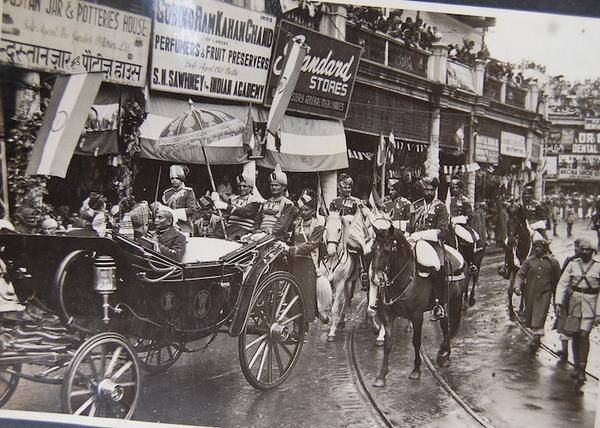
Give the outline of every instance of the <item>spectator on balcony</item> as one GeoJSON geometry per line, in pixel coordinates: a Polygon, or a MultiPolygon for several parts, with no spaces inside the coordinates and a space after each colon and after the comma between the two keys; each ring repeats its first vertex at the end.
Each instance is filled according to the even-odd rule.
{"type": "Polygon", "coordinates": [[[407,17],[405,21],[402,25],[401,28],[402,39],[406,45],[412,47],[416,46],[416,34],[415,23],[413,22],[411,17],[407,17]]]}
{"type": "Polygon", "coordinates": [[[454,44],[449,44],[448,47],[448,58],[456,60],[458,57],[458,51],[454,44]]]}
{"type": "Polygon", "coordinates": [[[398,11],[391,12],[389,16],[385,22],[385,30],[382,30],[393,37],[399,37],[401,34],[401,28],[403,24],[401,17],[402,13],[402,9],[398,11]]]}
{"type": "Polygon", "coordinates": [[[475,45],[475,43],[471,40],[463,40],[463,47],[459,50],[458,55],[458,60],[463,63],[469,65],[474,65],[475,55],[472,51],[475,45]]]}

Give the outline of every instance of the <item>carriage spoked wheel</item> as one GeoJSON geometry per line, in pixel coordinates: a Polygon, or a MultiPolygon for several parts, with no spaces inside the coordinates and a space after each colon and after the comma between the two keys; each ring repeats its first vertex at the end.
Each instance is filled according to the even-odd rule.
{"type": "Polygon", "coordinates": [[[19,374],[21,371],[21,363],[15,363],[17,364],[0,365],[0,407],[4,406],[9,400],[13,394],[17,387],[20,379],[19,374]]]}
{"type": "Polygon", "coordinates": [[[129,343],[125,337],[115,333],[100,333],[86,340],[76,352],[67,372],[62,387],[62,404],[64,412],[79,415],[129,419],[133,414],[137,403],[140,390],[140,365],[136,351],[129,343]]]}
{"type": "Polygon", "coordinates": [[[259,286],[251,303],[249,318],[238,339],[238,351],[242,372],[249,383],[254,387],[260,390],[267,390],[279,386],[290,374],[298,359],[303,343],[306,330],[304,301],[300,289],[293,276],[285,272],[275,272],[266,277],[259,286]]]}
{"type": "Polygon", "coordinates": [[[134,344],[134,348],[136,349],[142,370],[152,374],[163,372],[175,364],[175,363],[181,356],[185,347],[185,343],[173,342],[165,344],[156,339],[139,338],[134,344]]]}

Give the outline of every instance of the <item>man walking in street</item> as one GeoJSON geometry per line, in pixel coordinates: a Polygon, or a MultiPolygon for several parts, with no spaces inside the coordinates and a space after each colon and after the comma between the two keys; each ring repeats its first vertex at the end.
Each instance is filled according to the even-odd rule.
{"type": "Polygon", "coordinates": [[[585,372],[590,345],[589,340],[589,335],[593,326],[600,325],[600,301],[598,297],[600,290],[600,262],[593,259],[594,248],[590,240],[583,237],[580,241],[579,257],[570,262],[559,280],[556,293],[556,310],[558,314],[565,307],[565,312],[567,317],[564,330],[573,335],[572,348],[576,371],[573,375],[579,384],[585,382],[586,376],[585,372]]]}
{"type": "Polygon", "coordinates": [[[541,342],[541,338],[544,334],[544,327],[553,293],[560,275],[560,264],[549,251],[549,242],[544,239],[538,239],[533,242],[534,254],[525,261],[517,273],[515,283],[515,294],[519,295],[523,292],[524,300],[523,321],[526,327],[530,329],[534,336],[533,340],[530,344],[530,350],[535,353],[541,342]]]}

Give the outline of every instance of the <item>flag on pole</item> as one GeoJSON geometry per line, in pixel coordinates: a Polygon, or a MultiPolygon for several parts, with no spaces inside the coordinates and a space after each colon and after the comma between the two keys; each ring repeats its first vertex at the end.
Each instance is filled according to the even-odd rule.
{"type": "Polygon", "coordinates": [[[243,144],[249,147],[249,149],[254,149],[255,145],[254,130],[254,124],[252,114],[252,107],[249,103],[247,114],[245,125],[242,136],[242,140],[243,144]]]}
{"type": "Polygon", "coordinates": [[[378,148],[377,153],[377,166],[383,166],[385,159],[386,152],[385,149],[385,140],[383,134],[384,133],[380,133],[380,139],[378,148]]]}
{"type": "Polygon", "coordinates": [[[27,175],[50,175],[64,178],[78,141],[83,130],[86,119],[104,76],[104,72],[94,72],[60,76],[56,80],[52,91],[48,108],[37,136],[35,145],[31,154],[26,172],[27,175]]]}
{"type": "Polygon", "coordinates": [[[376,217],[380,216],[379,210],[378,207],[381,203],[381,199],[376,189],[376,186],[373,186],[368,201],[372,209],[373,210],[371,210],[376,217]]]}
{"type": "Polygon", "coordinates": [[[307,46],[303,44],[300,40],[293,38],[286,46],[284,50],[286,58],[273,99],[269,112],[267,123],[267,132],[275,136],[283,119],[298,79],[304,58],[307,52],[307,46]]]}
{"type": "Polygon", "coordinates": [[[396,148],[396,144],[393,132],[390,132],[389,137],[389,142],[387,150],[387,159],[388,163],[393,164],[394,160],[394,152],[396,148]]]}
{"type": "Polygon", "coordinates": [[[286,13],[287,11],[295,9],[300,7],[300,0],[280,0],[280,5],[283,13],[286,13]]]}

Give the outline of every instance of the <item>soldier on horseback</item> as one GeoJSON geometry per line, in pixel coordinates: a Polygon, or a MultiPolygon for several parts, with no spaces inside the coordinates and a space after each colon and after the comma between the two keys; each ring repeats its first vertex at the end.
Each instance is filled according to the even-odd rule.
{"type": "MultiPolygon", "coordinates": [[[[481,244],[481,240],[478,234],[471,225],[473,210],[470,199],[465,194],[465,183],[457,177],[453,177],[450,184],[450,190],[451,194],[449,210],[451,225],[450,231],[457,239],[460,238],[472,248],[473,253],[473,257],[468,257],[470,265],[469,268],[472,273],[476,273],[478,269],[474,261],[476,252],[483,250],[481,244]]],[[[455,242],[450,243],[454,247],[455,242]]],[[[455,246],[458,247],[458,241],[455,246]]],[[[453,239],[450,241],[456,241],[453,239]]]]}
{"type": "Polygon", "coordinates": [[[408,232],[408,226],[414,212],[414,208],[412,203],[400,193],[402,185],[398,180],[392,183],[389,189],[389,194],[384,199],[382,208],[384,212],[390,216],[390,220],[395,228],[400,230],[403,232],[408,232]]]}
{"type": "Polygon", "coordinates": [[[534,232],[539,233],[546,241],[547,239],[546,233],[547,221],[546,223],[547,215],[546,211],[540,201],[534,199],[534,190],[532,185],[528,184],[523,191],[522,198],[521,215],[526,221],[529,228],[534,232]]]}
{"type": "MultiPolygon", "coordinates": [[[[330,211],[335,211],[339,212],[340,217],[344,217],[348,218],[348,222],[351,222],[354,216],[363,206],[363,202],[358,198],[352,196],[353,180],[351,176],[345,173],[341,173],[338,178],[338,190],[339,196],[332,201],[330,205],[330,211]]],[[[366,264],[364,260],[363,249],[358,247],[352,246],[349,250],[350,252],[358,255],[360,270],[360,279],[363,291],[368,289],[368,275],[365,268],[366,264]]]]}
{"type": "Polygon", "coordinates": [[[437,279],[434,283],[435,305],[432,313],[437,320],[445,317],[445,311],[442,305],[447,294],[447,286],[446,251],[443,243],[449,228],[449,214],[443,202],[436,198],[436,192],[439,182],[437,178],[425,177],[421,182],[424,198],[424,203],[416,209],[410,228],[413,232],[410,238],[416,242],[417,259],[420,264],[436,272],[437,279]]]}

